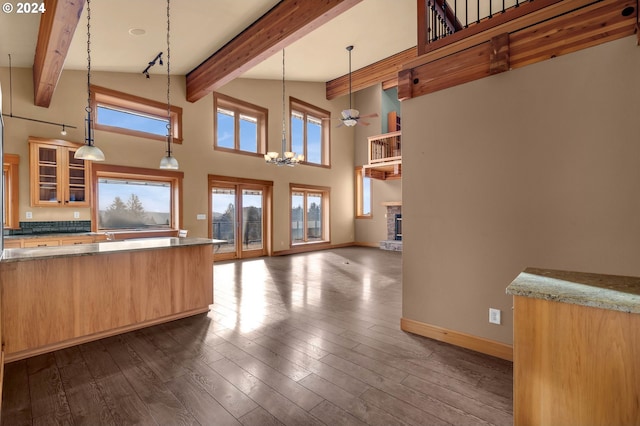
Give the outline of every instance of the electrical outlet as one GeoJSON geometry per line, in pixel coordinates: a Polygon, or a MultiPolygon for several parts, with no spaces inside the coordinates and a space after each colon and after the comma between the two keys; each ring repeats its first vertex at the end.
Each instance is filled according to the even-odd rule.
{"type": "Polygon", "coordinates": [[[28,211],[26,213],[26,219],[32,219],[33,217],[32,212],[28,211]]]}
{"type": "Polygon", "coordinates": [[[197,214],[197,220],[206,220],[206,214],[197,214]]]}
{"type": "Polygon", "coordinates": [[[79,219],[80,217],[80,212],[76,211],[73,214],[74,219],[79,219]]]}
{"type": "Polygon", "coordinates": [[[501,325],[501,312],[499,309],[489,308],[489,323],[501,325]]]}

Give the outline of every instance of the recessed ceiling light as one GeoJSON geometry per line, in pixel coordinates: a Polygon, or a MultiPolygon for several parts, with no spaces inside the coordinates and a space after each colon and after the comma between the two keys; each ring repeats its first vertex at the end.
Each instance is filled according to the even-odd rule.
{"type": "Polygon", "coordinates": [[[141,28],[132,28],[128,30],[129,34],[136,36],[140,36],[146,34],[146,30],[145,30],[141,28]]]}

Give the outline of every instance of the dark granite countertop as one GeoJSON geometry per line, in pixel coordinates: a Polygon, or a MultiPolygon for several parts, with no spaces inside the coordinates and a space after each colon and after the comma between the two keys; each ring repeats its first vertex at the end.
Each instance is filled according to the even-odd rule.
{"type": "Polygon", "coordinates": [[[610,275],[532,268],[526,268],[506,289],[507,294],[581,305],[632,313],[640,313],[640,277],[610,275]]]}
{"type": "Polygon", "coordinates": [[[5,249],[2,255],[2,262],[10,262],[36,260],[62,257],[96,255],[101,254],[142,250],[150,250],[183,247],[198,245],[212,245],[217,241],[212,239],[197,238],[157,237],[159,238],[145,238],[102,242],[77,245],[46,247],[5,249]]]}

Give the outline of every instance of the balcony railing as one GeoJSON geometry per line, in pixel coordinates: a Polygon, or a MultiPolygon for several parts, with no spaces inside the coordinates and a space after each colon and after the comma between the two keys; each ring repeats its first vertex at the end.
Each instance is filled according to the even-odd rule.
{"type": "Polygon", "coordinates": [[[426,43],[431,43],[446,37],[457,32],[493,18],[494,16],[503,14],[511,10],[514,10],[524,3],[532,3],[534,0],[423,0],[425,6],[424,15],[426,31],[426,43]]]}
{"type": "Polygon", "coordinates": [[[402,160],[401,143],[401,131],[397,131],[367,138],[368,140],[368,160],[370,165],[402,160]]]}

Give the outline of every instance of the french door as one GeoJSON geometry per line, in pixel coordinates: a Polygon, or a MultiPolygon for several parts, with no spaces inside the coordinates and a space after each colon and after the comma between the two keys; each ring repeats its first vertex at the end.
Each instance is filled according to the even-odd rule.
{"type": "Polygon", "coordinates": [[[263,256],[270,254],[270,222],[271,190],[272,186],[269,182],[209,176],[210,207],[210,238],[217,240],[214,246],[214,260],[225,260],[263,256]]]}

